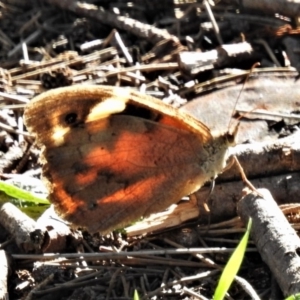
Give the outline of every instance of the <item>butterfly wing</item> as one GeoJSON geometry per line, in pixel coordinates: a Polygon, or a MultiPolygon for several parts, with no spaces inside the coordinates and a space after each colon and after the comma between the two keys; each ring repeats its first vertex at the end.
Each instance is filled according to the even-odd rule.
{"type": "Polygon", "coordinates": [[[86,227],[92,232],[98,231],[105,232],[121,227],[151,213],[160,211],[177,202],[185,195],[195,191],[212,176],[204,169],[210,155],[208,147],[211,141],[209,130],[200,122],[189,121],[187,115],[181,114],[176,110],[141,94],[124,92],[120,89],[108,87],[82,87],[76,88],[65,88],[41,95],[28,106],[25,112],[25,122],[30,131],[37,133],[37,141],[44,146],[42,157],[44,164],[43,173],[50,190],[50,199],[64,218],[75,224],[86,227]],[[139,117],[135,110],[141,107],[144,117],[139,117]]]}

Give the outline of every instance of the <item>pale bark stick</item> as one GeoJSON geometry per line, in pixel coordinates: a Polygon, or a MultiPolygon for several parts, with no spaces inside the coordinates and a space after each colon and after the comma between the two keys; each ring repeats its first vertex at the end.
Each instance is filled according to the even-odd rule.
{"type": "Polygon", "coordinates": [[[260,188],[259,193],[264,195],[264,199],[252,193],[247,195],[240,200],[238,204],[238,212],[244,223],[247,224],[249,218],[252,218],[253,224],[252,223],[251,235],[263,259],[269,267],[276,279],[285,297],[295,294],[300,292],[300,258],[298,254],[300,247],[300,240],[295,231],[291,226],[268,191],[260,188]]]}
{"type": "Polygon", "coordinates": [[[4,300],[8,299],[7,283],[8,277],[8,271],[9,265],[6,254],[4,250],[0,250],[0,264],[1,262],[0,271],[0,300],[4,300]]]}
{"type": "Polygon", "coordinates": [[[125,30],[140,37],[144,38],[151,42],[156,43],[165,40],[171,40],[176,44],[180,45],[179,39],[176,37],[170,34],[165,30],[159,29],[155,27],[135,20],[128,17],[121,16],[113,14],[112,13],[94,5],[87,3],[71,0],[47,0],[48,3],[55,5],[63,9],[66,9],[74,12],[80,16],[82,16],[96,20],[104,24],[123,30],[125,30]]]}
{"type": "Polygon", "coordinates": [[[262,13],[267,14],[271,14],[271,15],[276,13],[292,17],[298,17],[300,13],[300,8],[299,1],[275,0],[243,0],[242,3],[241,1],[242,5],[245,9],[251,9],[260,10],[262,13]]]}

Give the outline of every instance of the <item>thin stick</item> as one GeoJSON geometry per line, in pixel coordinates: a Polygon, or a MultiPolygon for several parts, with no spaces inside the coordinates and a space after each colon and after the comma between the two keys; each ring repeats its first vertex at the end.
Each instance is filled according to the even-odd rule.
{"type": "Polygon", "coordinates": [[[263,195],[257,191],[257,190],[247,178],[245,173],[238,159],[234,154],[232,157],[236,165],[239,170],[240,174],[242,178],[242,180],[249,189],[254,192],[258,195],[263,198],[263,195]]]}

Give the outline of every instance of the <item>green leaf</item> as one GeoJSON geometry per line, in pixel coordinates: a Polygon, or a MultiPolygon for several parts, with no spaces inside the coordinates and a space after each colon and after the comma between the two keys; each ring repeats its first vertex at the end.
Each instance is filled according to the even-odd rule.
{"type": "Polygon", "coordinates": [[[42,197],[39,197],[25,190],[8,183],[0,180],[0,205],[4,203],[9,202],[16,206],[30,217],[36,219],[50,206],[50,202],[42,197]]]}
{"type": "Polygon", "coordinates": [[[299,293],[292,295],[285,299],[286,300],[300,300],[300,293],[299,293]]]}
{"type": "Polygon", "coordinates": [[[12,185],[0,180],[0,190],[4,192],[6,194],[14,198],[19,199],[25,200],[31,202],[32,202],[38,205],[39,204],[49,204],[49,201],[47,200],[34,195],[31,193],[25,190],[19,188],[13,185],[12,185]]]}

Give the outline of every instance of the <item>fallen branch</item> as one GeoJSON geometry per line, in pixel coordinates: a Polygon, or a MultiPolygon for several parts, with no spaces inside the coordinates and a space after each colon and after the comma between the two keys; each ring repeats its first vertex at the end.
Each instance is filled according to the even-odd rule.
{"type": "Polygon", "coordinates": [[[300,240],[296,233],[292,228],[274,200],[268,191],[262,189],[258,191],[265,196],[263,198],[259,197],[253,193],[249,194],[242,198],[238,205],[238,212],[245,224],[251,216],[253,222],[251,235],[263,259],[268,265],[276,279],[285,297],[295,294],[300,292],[300,259],[298,253],[300,246],[300,240]]]}
{"type": "Polygon", "coordinates": [[[249,0],[243,0],[242,3],[243,7],[246,9],[258,10],[265,14],[270,14],[270,15],[274,14],[279,13],[286,16],[295,17],[299,16],[300,10],[300,8],[299,1],[276,0],[261,0],[257,1],[249,0]]]}
{"type": "Polygon", "coordinates": [[[81,16],[93,19],[97,21],[110,26],[116,28],[129,32],[135,35],[146,39],[150,42],[154,44],[164,40],[170,40],[179,45],[180,43],[178,38],[170,34],[166,30],[162,30],[155,27],[135,20],[128,17],[116,15],[94,5],[77,1],[67,0],[47,0],[47,2],[58,7],[72,11],[81,16]]]}
{"type": "Polygon", "coordinates": [[[0,269],[1,270],[0,275],[0,300],[3,300],[8,299],[7,283],[8,279],[8,269],[9,265],[6,254],[4,250],[0,250],[0,260],[1,264],[0,269]]]}
{"type": "Polygon", "coordinates": [[[250,44],[246,42],[242,42],[244,43],[240,43],[229,45],[223,45],[213,50],[205,52],[200,52],[182,51],[179,55],[179,65],[184,71],[194,75],[200,72],[211,69],[223,67],[229,65],[231,60],[233,59],[237,61],[245,59],[245,57],[249,58],[252,52],[252,48],[250,44]]]}
{"type": "MultiPolygon", "coordinates": [[[[239,145],[231,149],[231,154],[237,156],[248,178],[257,178],[300,171],[300,131],[297,132],[285,138],[274,141],[239,145]]],[[[218,177],[222,181],[226,181],[240,179],[240,175],[238,169],[233,167],[228,170],[218,177]]]]}

